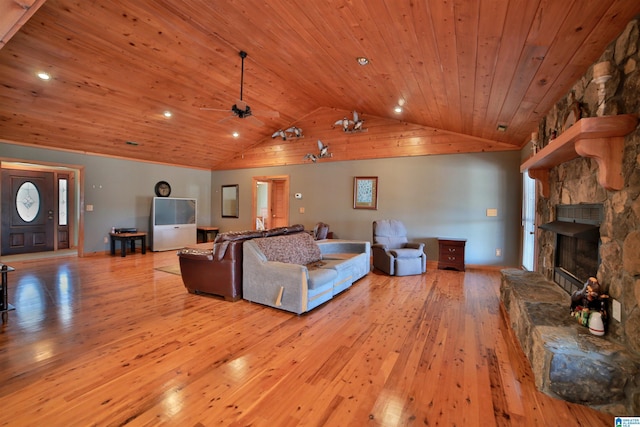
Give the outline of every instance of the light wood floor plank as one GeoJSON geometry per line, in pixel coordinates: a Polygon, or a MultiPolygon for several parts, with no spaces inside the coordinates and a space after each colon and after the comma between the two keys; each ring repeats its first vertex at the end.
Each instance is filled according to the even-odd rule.
{"type": "Polygon", "coordinates": [[[154,269],[179,263],[174,251],[113,257],[106,255],[6,262],[17,270],[9,274],[9,299],[15,306],[0,334],[0,398],[8,411],[0,411],[0,425],[97,426],[249,426],[437,426],[522,426],[613,425],[613,417],[586,407],[556,400],[537,391],[526,359],[506,323],[499,302],[499,272],[471,269],[464,273],[432,269],[420,276],[390,277],[374,271],[328,303],[300,316],[245,301],[232,302],[187,293],[179,276],[154,269]]]}

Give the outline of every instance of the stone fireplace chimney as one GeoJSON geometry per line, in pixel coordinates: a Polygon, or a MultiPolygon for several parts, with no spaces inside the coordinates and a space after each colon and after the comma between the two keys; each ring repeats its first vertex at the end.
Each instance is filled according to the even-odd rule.
{"type": "Polygon", "coordinates": [[[595,64],[606,64],[606,80],[599,79],[603,66],[592,67],[580,78],[563,99],[558,100],[534,130],[537,146],[531,155],[531,146],[523,149],[524,161],[520,168],[537,181],[536,222],[540,227],[536,232],[536,272],[503,272],[501,295],[504,301],[517,294],[523,304],[504,304],[516,309],[509,313],[515,331],[521,325],[519,339],[531,362],[538,388],[544,391],[547,386],[555,394],[570,401],[585,402],[584,398],[575,394],[587,390],[613,390],[612,384],[618,381],[618,402],[626,408],[610,407],[612,413],[640,414],[640,243],[640,131],[637,126],[640,106],[640,26],[638,17],[630,22],[621,35],[608,46],[595,64]],[[575,318],[570,320],[566,294],[581,288],[589,276],[595,276],[610,299],[605,336],[576,333],[575,318]],[[536,312],[541,306],[529,302],[529,295],[539,299],[544,290],[532,291],[529,282],[521,286],[520,279],[508,276],[535,275],[534,286],[546,289],[546,305],[555,305],[550,312],[558,313],[556,318],[536,312]],[[576,372],[589,372],[585,377],[592,381],[602,374],[600,386],[582,387],[575,382],[576,372]],[[561,329],[564,321],[568,327],[562,339],[549,332],[550,328],[561,329]],[[585,369],[576,359],[577,353],[586,361],[592,358],[592,369],[585,369]],[[541,339],[545,344],[528,346],[529,338],[541,339]],[[518,323],[520,318],[526,318],[539,324],[518,323]],[[610,363],[606,370],[599,363],[606,358],[610,363]],[[524,308],[528,315],[519,316],[518,309],[524,308]],[[626,364],[615,358],[624,353],[626,364]],[[616,373],[615,381],[606,373],[616,373]]]}
{"type": "MultiPolygon", "coordinates": [[[[624,135],[622,144],[616,151],[621,159],[614,171],[599,159],[581,157],[567,160],[550,168],[539,185],[541,191],[536,200],[536,224],[552,223],[561,219],[560,206],[599,204],[602,208],[599,236],[596,277],[610,298],[611,308],[606,337],[622,344],[640,357],[640,130],[635,126],[624,135]],[[609,180],[598,179],[603,170],[609,174],[609,180]],[[616,181],[615,185],[604,185],[616,181]]],[[[611,79],[606,82],[607,102],[602,116],[595,117],[599,106],[598,89],[593,66],[576,82],[563,99],[558,100],[538,124],[537,132],[541,142],[548,141],[552,132],[559,133],[558,138],[571,134],[575,124],[568,128],[566,118],[579,106],[582,118],[605,119],[627,115],[638,117],[640,93],[640,26],[638,18],[632,20],[622,34],[607,47],[595,64],[609,62],[611,79]]],[[[537,270],[550,280],[557,281],[568,292],[573,289],[563,270],[557,270],[557,239],[564,234],[540,230],[537,234],[537,270]]],[[[585,272],[572,273],[582,281],[581,275],[590,274],[593,267],[587,264],[585,272]]],[[[640,391],[636,397],[636,413],[640,412],[640,391]]],[[[581,247],[574,249],[580,253],[585,248],[581,247]]]]}
{"type": "MultiPolygon", "coordinates": [[[[602,170],[595,158],[578,157],[549,168],[546,178],[546,194],[539,194],[536,203],[537,224],[551,224],[563,218],[561,207],[565,205],[584,206],[601,204],[601,220],[599,227],[598,261],[596,276],[611,300],[612,305],[606,337],[622,344],[636,355],[640,357],[640,132],[636,126],[623,139],[621,159],[619,163],[618,184],[610,188],[599,182],[598,175],[602,170]]],[[[640,30],[638,19],[633,19],[620,36],[610,44],[596,63],[610,62],[612,78],[606,83],[606,107],[603,113],[605,117],[596,117],[599,104],[598,92],[599,86],[594,81],[593,67],[572,87],[565,97],[557,102],[540,122],[537,131],[542,142],[548,141],[553,131],[559,132],[558,138],[573,131],[573,127],[565,128],[566,118],[579,105],[582,116],[597,119],[630,114],[637,117],[640,106],[640,43],[638,37],[640,30]]],[[[548,231],[550,227],[537,232],[537,270],[550,280],[559,279],[561,286],[569,292],[575,281],[567,278],[563,271],[556,271],[558,255],[556,247],[559,233],[548,231]]],[[[593,266],[585,266],[588,272],[572,272],[581,282],[585,278],[580,276],[593,273],[593,266]]]]}

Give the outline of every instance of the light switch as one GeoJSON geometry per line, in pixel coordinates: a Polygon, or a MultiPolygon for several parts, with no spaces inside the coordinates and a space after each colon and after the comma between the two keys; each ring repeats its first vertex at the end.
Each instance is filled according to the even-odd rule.
{"type": "Polygon", "coordinates": [[[91,204],[87,204],[86,207],[86,211],[88,212],[92,212],[94,210],[94,206],[91,204]]]}
{"type": "Polygon", "coordinates": [[[300,207],[299,209],[299,213],[302,214],[306,213],[305,212],[305,208],[304,207],[300,207]]]}
{"type": "Polygon", "coordinates": [[[498,212],[496,208],[490,208],[486,210],[486,216],[489,217],[496,217],[498,214],[498,212]]]}

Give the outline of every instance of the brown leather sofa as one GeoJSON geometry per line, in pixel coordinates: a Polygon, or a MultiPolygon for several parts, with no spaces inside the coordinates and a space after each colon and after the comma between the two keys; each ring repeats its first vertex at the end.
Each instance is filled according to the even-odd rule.
{"type": "Polygon", "coordinates": [[[223,297],[228,301],[236,301],[242,297],[242,283],[243,245],[244,241],[259,237],[267,237],[304,231],[304,226],[298,224],[287,227],[280,227],[263,231],[255,230],[219,233],[215,238],[212,249],[200,249],[186,248],[178,251],[182,279],[185,287],[190,293],[215,295],[223,297]]]}

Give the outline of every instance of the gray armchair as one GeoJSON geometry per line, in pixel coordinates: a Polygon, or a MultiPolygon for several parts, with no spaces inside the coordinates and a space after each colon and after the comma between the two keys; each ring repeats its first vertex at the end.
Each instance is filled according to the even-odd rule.
{"type": "Polygon", "coordinates": [[[314,228],[313,235],[315,240],[323,240],[328,238],[329,226],[329,225],[322,222],[318,222],[314,228]]]}
{"type": "Polygon", "coordinates": [[[426,272],[426,255],[424,252],[424,243],[414,243],[408,242],[406,229],[404,225],[401,221],[392,219],[386,220],[378,220],[373,222],[373,243],[371,248],[373,256],[373,266],[378,269],[390,275],[401,276],[422,274],[426,272]]]}

